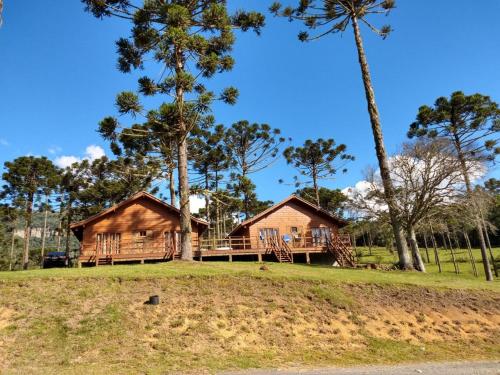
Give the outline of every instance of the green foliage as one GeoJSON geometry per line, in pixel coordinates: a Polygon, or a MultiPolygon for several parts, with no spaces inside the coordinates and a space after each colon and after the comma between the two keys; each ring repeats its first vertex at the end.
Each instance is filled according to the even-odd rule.
{"type": "MultiPolygon", "coordinates": [[[[344,205],[348,200],[347,196],[338,189],[331,189],[320,187],[318,191],[320,200],[320,207],[334,214],[341,216],[343,215],[344,205]]],[[[313,188],[306,187],[296,191],[295,194],[305,199],[314,204],[316,204],[315,192],[313,188]]]]}
{"type": "Polygon", "coordinates": [[[266,168],[276,161],[281,145],[285,142],[285,138],[281,137],[281,133],[279,129],[273,128],[266,124],[251,124],[245,120],[233,124],[226,132],[224,137],[225,153],[231,158],[230,166],[236,171],[229,176],[234,183],[229,184],[228,188],[234,191],[235,196],[241,196],[243,200],[243,211],[247,218],[258,211],[262,204],[257,199],[255,191],[255,186],[248,176],[266,168]]]}
{"type": "MultiPolygon", "coordinates": [[[[312,183],[315,195],[315,199],[314,203],[320,205],[318,180],[332,177],[340,169],[344,174],[347,170],[345,166],[347,162],[354,160],[354,156],[350,155],[346,153],[346,145],[343,144],[337,145],[333,139],[324,140],[320,138],[315,141],[310,140],[306,140],[302,147],[297,147],[291,146],[284,150],[283,154],[288,164],[292,164],[297,169],[301,175],[308,177],[312,181],[306,181],[306,185],[312,183]],[[335,163],[336,159],[340,162],[336,165],[335,163]]],[[[302,183],[296,176],[296,185],[298,186],[302,183]]]]}
{"type": "Polygon", "coordinates": [[[420,107],[415,121],[410,126],[408,137],[423,137],[448,139],[452,142],[457,152],[467,160],[494,160],[500,149],[497,145],[496,135],[500,129],[500,110],[497,103],[492,101],[490,97],[479,94],[465,95],[462,91],[453,92],[450,98],[442,97],[438,98],[432,107],[425,105],[420,107]]]}
{"type": "Polygon", "coordinates": [[[388,14],[395,6],[395,0],[359,0],[355,1],[347,0],[323,0],[319,1],[309,0],[300,0],[296,7],[289,6],[283,7],[280,2],[274,2],[269,9],[273,15],[287,18],[291,21],[296,20],[302,21],[308,30],[316,33],[312,37],[308,31],[301,31],[298,35],[299,40],[304,42],[314,40],[330,34],[340,33],[344,32],[353,18],[360,19],[374,32],[383,38],[386,38],[392,30],[390,26],[386,25],[377,28],[366,18],[373,14],[388,14]]]}

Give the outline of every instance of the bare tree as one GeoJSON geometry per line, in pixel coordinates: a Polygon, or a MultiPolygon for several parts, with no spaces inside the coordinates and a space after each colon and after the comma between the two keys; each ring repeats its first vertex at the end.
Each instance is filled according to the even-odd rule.
{"type": "MultiPolygon", "coordinates": [[[[396,201],[399,213],[399,219],[405,229],[414,260],[414,267],[425,273],[425,266],[420,254],[416,234],[419,224],[434,211],[436,207],[446,203],[451,203],[459,195],[463,177],[459,171],[459,161],[452,153],[448,151],[447,142],[429,140],[403,144],[402,152],[390,159],[391,178],[394,182],[396,201]]],[[[387,215],[388,210],[384,198],[382,181],[378,173],[373,170],[369,170],[366,176],[366,190],[353,195],[353,201],[356,206],[375,217],[380,218],[387,215]]]]}

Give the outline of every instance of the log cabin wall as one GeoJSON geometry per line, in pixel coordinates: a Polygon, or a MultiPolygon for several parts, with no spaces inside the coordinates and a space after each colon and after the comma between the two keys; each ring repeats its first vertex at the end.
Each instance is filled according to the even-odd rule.
{"type": "Polygon", "coordinates": [[[261,218],[258,218],[255,222],[251,223],[245,228],[241,228],[236,235],[241,236],[250,236],[252,249],[260,247],[258,242],[260,229],[265,228],[277,228],[280,236],[292,234],[292,227],[297,229],[302,237],[312,237],[311,228],[329,228],[333,233],[338,233],[338,224],[330,218],[315,212],[310,207],[300,204],[295,201],[290,201],[261,218]]]}
{"type": "MultiPolygon", "coordinates": [[[[180,221],[179,214],[172,210],[170,210],[145,197],[141,197],[128,203],[105,215],[89,223],[84,227],[83,236],[81,243],[82,247],[81,256],[91,255],[96,246],[97,236],[100,233],[119,233],[121,237],[120,240],[121,244],[130,244],[135,241],[138,233],[143,232],[147,232],[147,240],[156,243],[161,244],[164,238],[164,232],[180,232],[180,221]]],[[[199,231],[202,230],[195,222],[192,222],[192,238],[193,246],[196,250],[198,243],[199,231]]]]}

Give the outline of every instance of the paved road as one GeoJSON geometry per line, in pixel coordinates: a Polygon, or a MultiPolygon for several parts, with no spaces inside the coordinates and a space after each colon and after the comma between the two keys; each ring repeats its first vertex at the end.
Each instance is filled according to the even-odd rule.
{"type": "Polygon", "coordinates": [[[451,363],[424,363],[407,365],[389,366],[369,366],[363,367],[341,368],[305,369],[258,370],[245,371],[241,372],[225,372],[224,375],[413,375],[417,374],[434,375],[500,375],[500,360],[492,362],[473,362],[451,363]]]}

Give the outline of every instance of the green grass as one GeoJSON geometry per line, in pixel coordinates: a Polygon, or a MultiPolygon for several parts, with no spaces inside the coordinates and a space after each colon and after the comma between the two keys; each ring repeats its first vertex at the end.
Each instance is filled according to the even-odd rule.
{"type": "Polygon", "coordinates": [[[358,269],[351,270],[322,266],[268,263],[269,271],[260,271],[260,264],[249,262],[171,262],[158,264],[106,266],[87,268],[36,270],[0,273],[0,374],[104,374],[108,373],[135,374],[139,373],[158,374],[190,371],[197,374],[232,369],[277,367],[290,365],[307,366],[369,364],[432,360],[491,359],[500,356],[500,336],[494,322],[498,320],[500,281],[488,283],[471,275],[446,272],[442,274],[358,269]],[[152,294],[160,294],[160,306],[145,306],[144,302],[152,294]],[[459,320],[460,326],[452,325],[459,320]]]}
{"type": "MultiPolygon", "coordinates": [[[[370,263],[387,265],[397,263],[397,253],[391,254],[386,248],[380,247],[372,247],[371,255],[368,247],[359,247],[355,250],[358,255],[358,262],[362,264],[368,264],[370,263]]],[[[460,273],[459,277],[473,277],[473,272],[469,257],[466,249],[454,249],[456,259],[460,273]]],[[[443,275],[455,274],[455,269],[452,260],[451,251],[439,248],[438,251],[443,275]]],[[[429,255],[429,264],[427,261],[427,254],[424,248],[420,248],[421,256],[425,263],[427,273],[432,274],[439,274],[439,269],[434,259],[434,250],[431,248],[428,249],[429,255]]],[[[472,251],[479,279],[484,279],[484,270],[481,256],[480,249],[473,249],[472,251]]],[[[492,253],[498,264],[500,264],[500,248],[493,248],[492,253]]],[[[491,259],[488,252],[488,258],[491,265],[491,259]]]]}
{"type": "MultiPolygon", "coordinates": [[[[325,281],[339,283],[347,282],[389,284],[401,285],[401,284],[459,289],[486,289],[500,291],[500,283],[498,279],[489,283],[485,282],[482,277],[475,278],[467,268],[467,263],[459,263],[463,271],[459,276],[452,272],[453,266],[443,260],[444,273],[437,273],[437,266],[429,265],[429,272],[425,274],[414,272],[386,271],[359,269],[341,269],[328,266],[320,266],[300,264],[289,264],[269,263],[269,271],[261,271],[258,264],[251,262],[172,262],[155,264],[135,265],[119,265],[83,268],[34,270],[10,272],[0,272],[0,281],[5,280],[21,281],[21,280],[54,278],[58,279],[73,278],[106,278],[127,280],[198,276],[248,276],[260,278],[283,280],[308,280],[325,281]]],[[[391,263],[395,259],[384,249],[374,249],[372,257],[364,256],[360,258],[360,263],[373,263],[377,255],[384,255],[383,263],[391,263]]],[[[478,271],[482,267],[478,262],[478,271]]]]}

